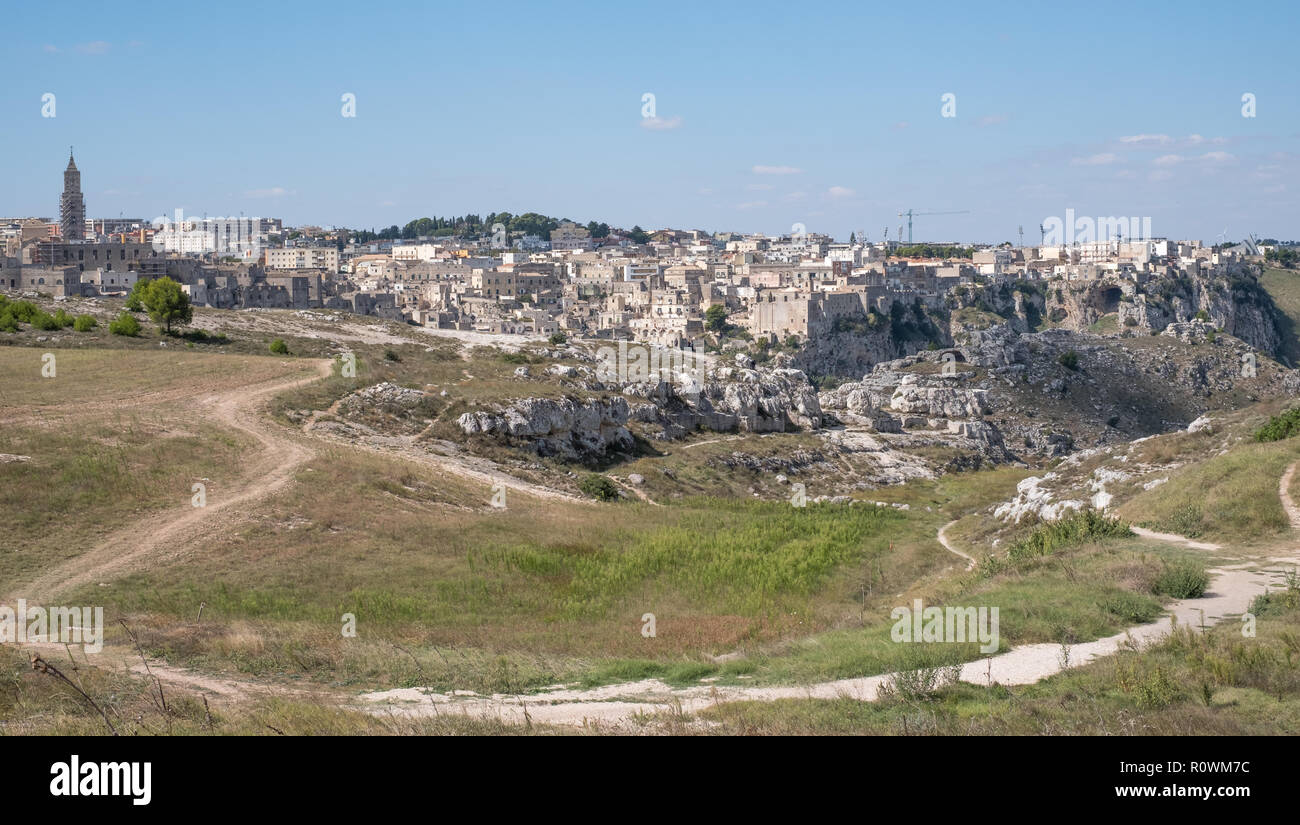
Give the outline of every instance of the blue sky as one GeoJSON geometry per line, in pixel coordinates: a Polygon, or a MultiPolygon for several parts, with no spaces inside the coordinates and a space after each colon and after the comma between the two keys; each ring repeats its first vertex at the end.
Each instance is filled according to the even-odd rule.
{"type": "Polygon", "coordinates": [[[27,3],[6,10],[0,91],[3,174],[0,215],[55,215],[68,144],[74,144],[92,216],[186,214],[279,216],[293,223],[378,227],[427,215],[531,211],[627,226],[787,232],[795,222],[844,238],[853,230],[896,236],[900,210],[968,212],[915,219],[917,238],[1015,242],[1019,224],[1029,241],[1048,216],[1151,216],[1154,235],[1213,239],[1219,235],[1300,238],[1300,83],[1294,3],[1051,3],[1028,9],[994,3],[496,3],[255,3],[230,0],[220,3],[27,3]],[[343,93],[356,94],[356,118],[341,117],[343,93]],[[657,121],[642,117],[644,93],[654,93],[657,121]],[[44,93],[56,94],[55,118],[41,117],[44,93]],[[1256,96],[1256,118],[1241,116],[1244,93],[1256,96]],[[940,116],[946,93],[956,97],[956,118],[940,116]]]}

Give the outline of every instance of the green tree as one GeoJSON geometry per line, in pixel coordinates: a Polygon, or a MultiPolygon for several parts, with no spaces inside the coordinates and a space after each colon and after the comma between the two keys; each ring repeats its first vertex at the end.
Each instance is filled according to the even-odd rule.
{"type": "Polygon", "coordinates": [[[127,298],[125,303],[126,309],[135,312],[144,311],[144,306],[142,302],[142,296],[144,290],[150,282],[150,279],[142,278],[137,280],[127,298]]]}
{"type": "Polygon", "coordinates": [[[188,296],[177,282],[167,277],[149,282],[142,292],[140,298],[151,319],[165,329],[170,335],[173,324],[188,324],[192,319],[192,308],[188,296]]]}
{"type": "Polygon", "coordinates": [[[718,333],[723,332],[727,326],[727,318],[728,314],[725,306],[720,304],[714,304],[705,311],[706,327],[711,331],[718,333]]]}

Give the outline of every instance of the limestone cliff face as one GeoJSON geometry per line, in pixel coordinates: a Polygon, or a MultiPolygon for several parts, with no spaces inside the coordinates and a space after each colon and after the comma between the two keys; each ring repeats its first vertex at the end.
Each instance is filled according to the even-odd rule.
{"type": "Polygon", "coordinates": [[[641,382],[622,386],[600,385],[601,391],[622,393],[596,400],[529,398],[512,401],[491,412],[469,412],[460,416],[457,423],[465,435],[484,435],[521,444],[541,454],[586,459],[632,449],[634,440],[627,426],[631,421],[647,425],[651,438],[675,439],[700,429],[721,432],[782,432],[794,429],[818,429],[822,424],[822,414],[816,394],[803,372],[789,368],[763,369],[725,367],[714,370],[701,383],[641,382]]]}
{"type": "Polygon", "coordinates": [[[1201,319],[1275,358],[1283,351],[1284,341],[1272,300],[1259,284],[1257,268],[1250,264],[1234,263],[1222,266],[1197,268],[1184,273],[1166,273],[1138,282],[1130,278],[1111,276],[1084,282],[1047,282],[1046,305],[1048,319],[1064,328],[1080,332],[1087,331],[1105,316],[1114,313],[1117,323],[1102,333],[1124,335],[1145,335],[1161,332],[1171,325],[1201,319]]]}
{"type": "Polygon", "coordinates": [[[1054,280],[957,287],[945,294],[942,306],[925,309],[923,319],[914,317],[915,309],[909,306],[901,315],[904,322],[878,315],[874,322],[850,325],[808,341],[794,357],[794,364],[812,375],[846,377],[862,375],[877,365],[921,352],[931,347],[980,346],[992,327],[1024,336],[1047,327],[1112,336],[1140,336],[1161,332],[1171,325],[1203,318],[1220,331],[1236,337],[1257,350],[1275,358],[1285,350],[1284,335],[1271,299],[1258,283],[1258,268],[1251,264],[1237,263],[1149,275],[1108,274],[1096,279],[1075,281],[1054,280]]]}
{"type": "Polygon", "coordinates": [[[634,408],[634,419],[663,427],[655,436],[666,439],[677,438],[697,429],[705,429],[717,432],[782,432],[793,429],[816,429],[822,425],[822,412],[815,392],[802,371],[787,368],[763,369],[722,367],[714,371],[702,384],[690,386],[665,382],[641,383],[625,386],[622,391],[625,395],[646,401],[634,408]]]}
{"type": "Polygon", "coordinates": [[[879,328],[866,331],[844,331],[817,337],[806,342],[802,349],[794,357],[794,365],[811,374],[848,377],[863,374],[875,364],[896,359],[912,353],[926,346],[928,342],[899,340],[893,335],[889,325],[885,324],[879,328]]]}
{"type": "Polygon", "coordinates": [[[457,423],[466,435],[483,435],[521,442],[542,455],[558,455],[568,458],[586,458],[604,455],[610,451],[631,450],[634,441],[626,426],[629,418],[628,402],[620,397],[584,401],[565,399],[528,398],[515,401],[496,412],[468,412],[459,417],[457,423]]]}

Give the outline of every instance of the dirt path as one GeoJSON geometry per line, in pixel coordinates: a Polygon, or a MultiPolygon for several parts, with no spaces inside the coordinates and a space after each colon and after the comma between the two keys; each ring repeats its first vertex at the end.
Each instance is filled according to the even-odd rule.
{"type": "MultiPolygon", "coordinates": [[[[636,729],[641,718],[656,714],[693,713],[724,702],[812,698],[821,699],[850,698],[873,702],[894,673],[798,686],[703,686],[678,689],[654,679],[577,691],[562,687],[526,696],[431,693],[415,687],[362,694],[359,699],[370,712],[415,715],[457,713],[521,724],[528,722],[585,726],[594,722],[614,728],[636,729]]],[[[1300,563],[1300,554],[1293,552],[1261,563],[1246,562],[1210,569],[1211,588],[1202,598],[1179,600],[1168,606],[1165,617],[1098,640],[1074,645],[1046,644],[1025,645],[961,666],[959,680],[976,685],[1027,685],[1126,649],[1158,641],[1178,626],[1207,627],[1247,612],[1254,598],[1265,591],[1285,588],[1287,571],[1300,563]]],[[[1196,549],[1219,550],[1219,545],[1192,541],[1185,537],[1133,528],[1137,534],[1151,539],[1179,543],[1196,549]]],[[[1289,467],[1279,486],[1279,494],[1293,525],[1300,529],[1300,512],[1286,492],[1298,462],[1289,467]]],[[[974,566],[974,559],[952,546],[945,533],[955,520],[938,529],[937,538],[944,547],[974,566]]]]}
{"type": "MultiPolygon", "coordinates": [[[[417,716],[457,713],[521,724],[528,722],[583,726],[595,721],[616,728],[637,729],[641,717],[661,713],[693,713],[723,702],[813,698],[822,699],[850,698],[873,702],[893,674],[889,674],[794,686],[705,686],[677,688],[653,679],[583,690],[561,688],[524,696],[431,693],[418,688],[403,688],[360,695],[362,706],[370,712],[417,716]]],[[[1266,589],[1284,587],[1284,572],[1280,567],[1264,571],[1246,563],[1214,570],[1213,589],[1203,597],[1175,602],[1164,619],[1087,643],[1065,646],[1057,644],[1030,644],[961,666],[959,680],[978,685],[1026,685],[1130,647],[1152,642],[1168,634],[1175,625],[1208,626],[1246,611],[1254,597],[1266,589]]],[[[1298,558],[1274,561],[1300,563],[1298,558]]]]}
{"type": "MultiPolygon", "coordinates": [[[[72,645],[72,657],[77,667],[91,667],[118,672],[126,671],[146,679],[153,677],[163,684],[167,696],[171,696],[171,690],[187,691],[231,702],[245,702],[268,696],[289,696],[318,699],[329,699],[335,702],[345,702],[348,697],[323,687],[302,688],[269,681],[259,681],[238,677],[216,676],[178,667],[158,659],[149,658],[146,665],[135,648],[127,645],[106,645],[99,653],[83,654],[78,645],[72,645]]],[[[47,661],[66,672],[68,668],[69,648],[63,644],[39,641],[25,643],[21,646],[24,650],[41,655],[47,661]]]]}
{"type": "Polygon", "coordinates": [[[1300,461],[1292,463],[1287,469],[1280,480],[1278,494],[1293,530],[1300,530],[1300,508],[1295,503],[1289,492],[1291,483],[1300,461]]]}
{"type": "Polygon", "coordinates": [[[283,428],[265,419],[261,408],[267,397],[328,376],[332,365],[327,359],[315,363],[317,375],[247,386],[197,399],[199,416],[249,435],[259,446],[246,468],[246,483],[231,495],[211,495],[204,507],[191,507],[188,490],[177,491],[185,506],[150,518],[145,524],[138,524],[119,530],[95,547],[48,570],[23,587],[5,603],[24,596],[31,603],[51,602],[59,593],[91,583],[105,581],[148,568],[152,564],[179,556],[219,523],[228,522],[227,510],[266,497],[289,483],[297,469],[315,453],[301,440],[287,437],[283,428]]]}
{"type": "Polygon", "coordinates": [[[1200,542],[1175,534],[1158,532],[1135,526],[1129,528],[1138,536],[1152,540],[1181,544],[1193,549],[1212,551],[1222,550],[1222,546],[1214,543],[1200,542]]]}
{"type": "Polygon", "coordinates": [[[937,538],[940,544],[950,552],[958,556],[966,561],[966,568],[968,571],[974,569],[977,563],[973,557],[957,549],[946,536],[946,531],[959,521],[955,519],[943,525],[939,530],[937,534],[937,538]]]}
{"type": "Polygon", "coordinates": [[[543,499],[592,504],[591,500],[518,478],[500,470],[486,460],[457,457],[428,452],[415,446],[412,439],[388,439],[401,442],[382,446],[322,432],[316,429],[314,419],[304,424],[304,432],[308,433],[315,439],[366,451],[391,458],[395,457],[433,468],[447,474],[493,487],[500,485],[506,489],[543,499]]]}
{"type": "MultiPolygon", "coordinates": [[[[248,386],[198,399],[201,416],[245,433],[258,443],[258,451],[246,470],[247,483],[236,494],[209,502],[206,507],[177,509],[148,535],[137,527],[119,531],[91,551],[47,571],[19,592],[33,603],[81,585],[118,577],[179,556],[212,530],[226,509],[273,494],[291,481],[297,468],[314,455],[310,440],[334,442],[431,465],[454,475],[550,499],[574,499],[567,494],[521,480],[487,466],[471,466],[467,459],[426,453],[412,447],[391,449],[311,432],[308,439],[291,435],[261,414],[266,397],[318,379],[309,377],[248,386]]],[[[634,728],[644,715],[660,713],[694,713],[722,702],[846,697],[872,702],[893,675],[887,674],[793,686],[697,686],[679,689],[655,679],[582,690],[560,687],[528,696],[431,693],[415,687],[368,693],[350,700],[335,691],[300,689],[269,682],[206,675],[150,659],[148,670],[166,685],[238,701],[271,694],[302,694],[359,706],[371,713],[409,715],[458,713],[519,723],[582,725],[595,721],[612,726],[634,728]]],[[[959,679],[974,684],[1026,685],[1126,648],[1160,639],[1176,625],[1207,626],[1243,613],[1258,593],[1283,586],[1284,567],[1300,563],[1294,553],[1261,563],[1232,564],[1211,570],[1213,589],[1202,598],[1174,602],[1164,618],[1102,639],[1066,647],[1056,644],[1026,645],[962,666],[959,679]]],[[[146,667],[133,649],[117,645],[93,657],[90,664],[146,675],[146,667]]],[[[1300,530],[1300,511],[1287,492],[1299,462],[1290,466],[1279,483],[1279,496],[1293,526],[1300,530]]],[[[1135,528],[1137,534],[1150,539],[1180,543],[1196,549],[1221,550],[1221,546],[1135,528]]],[[[956,522],[949,522],[936,531],[939,544],[974,568],[976,559],[953,546],[945,532],[956,522]]],[[[66,656],[62,645],[36,644],[28,647],[66,656]]],[[[317,363],[320,377],[330,374],[330,361],[317,363]]]]}

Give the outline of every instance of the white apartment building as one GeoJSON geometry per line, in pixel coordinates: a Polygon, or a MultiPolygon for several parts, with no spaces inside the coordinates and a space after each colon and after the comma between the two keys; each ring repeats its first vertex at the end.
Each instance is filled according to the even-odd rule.
{"type": "Polygon", "coordinates": [[[336,247],[293,247],[295,248],[266,249],[266,267],[272,269],[323,269],[332,274],[337,274],[339,270],[339,253],[336,247]]]}
{"type": "Polygon", "coordinates": [[[393,260],[410,261],[429,261],[436,260],[443,248],[439,245],[428,243],[412,244],[394,245],[391,253],[393,260]]]}
{"type": "Polygon", "coordinates": [[[264,241],[258,220],[250,218],[206,218],[156,222],[153,242],[154,250],[167,253],[199,256],[213,254],[224,257],[255,258],[259,253],[264,241]]]}

